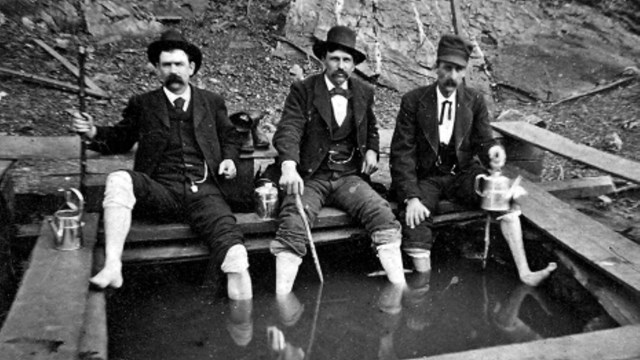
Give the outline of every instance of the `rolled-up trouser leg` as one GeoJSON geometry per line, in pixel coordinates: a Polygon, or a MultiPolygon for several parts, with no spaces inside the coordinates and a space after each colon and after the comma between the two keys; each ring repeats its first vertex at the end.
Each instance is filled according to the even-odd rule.
{"type": "Polygon", "coordinates": [[[385,271],[390,282],[397,284],[403,284],[406,282],[404,274],[404,269],[400,247],[401,243],[401,234],[400,229],[392,228],[391,229],[381,230],[373,232],[371,236],[374,246],[376,246],[377,253],[381,264],[385,271]]]}

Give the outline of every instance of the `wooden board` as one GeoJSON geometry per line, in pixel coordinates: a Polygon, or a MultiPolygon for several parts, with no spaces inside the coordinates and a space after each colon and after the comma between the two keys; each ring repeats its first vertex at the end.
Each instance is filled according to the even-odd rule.
{"type": "Polygon", "coordinates": [[[640,163],[630,160],[605,152],[593,148],[585,145],[576,143],[571,140],[552,132],[524,122],[494,122],[490,124],[497,130],[505,135],[531,143],[534,145],[554,153],[596,168],[619,177],[636,183],[640,183],[640,163]]]}
{"type": "Polygon", "coordinates": [[[588,177],[539,183],[540,187],[546,191],[551,193],[556,197],[572,199],[593,197],[597,197],[601,195],[613,193],[615,190],[615,186],[611,177],[609,176],[600,176],[596,177],[588,177]]]}
{"type": "Polygon", "coordinates": [[[83,248],[73,251],[59,251],[54,248],[53,234],[47,223],[43,223],[40,236],[32,252],[29,266],[23,277],[22,282],[0,334],[0,359],[5,360],[36,359],[76,359],[79,347],[79,341],[85,313],[88,291],[88,282],[92,264],[93,250],[96,240],[98,221],[98,214],[89,214],[83,218],[85,222],[84,233],[85,244],[83,248]]]}
{"type": "Polygon", "coordinates": [[[535,184],[523,179],[522,184],[529,194],[521,200],[523,215],[527,221],[572,252],[589,263],[594,265],[605,274],[636,294],[640,296],[640,247],[632,241],[576,210],[566,203],[551,195],[535,184]]]}
{"type": "Polygon", "coordinates": [[[528,360],[550,360],[554,359],[563,360],[627,360],[640,358],[640,324],[613,329],[548,339],[518,344],[507,345],[468,351],[420,358],[420,360],[478,360],[482,359],[501,360],[513,359],[528,360]]]}
{"type": "Polygon", "coordinates": [[[44,137],[40,136],[36,137],[2,135],[0,138],[0,159],[31,159],[35,158],[44,159],[78,159],[80,156],[80,136],[44,137]]]}

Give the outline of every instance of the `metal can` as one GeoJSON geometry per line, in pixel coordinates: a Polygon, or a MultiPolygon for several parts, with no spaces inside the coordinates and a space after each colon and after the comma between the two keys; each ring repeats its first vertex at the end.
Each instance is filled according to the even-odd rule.
{"type": "Polygon", "coordinates": [[[261,185],[256,188],[254,192],[255,200],[256,212],[259,217],[263,219],[272,219],[277,217],[279,209],[278,189],[272,181],[264,181],[261,185]]]}

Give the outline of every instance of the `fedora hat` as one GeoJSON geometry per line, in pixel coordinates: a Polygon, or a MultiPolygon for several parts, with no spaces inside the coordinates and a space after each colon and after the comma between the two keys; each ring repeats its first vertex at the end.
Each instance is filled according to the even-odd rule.
{"type": "Polygon", "coordinates": [[[437,52],[437,60],[449,62],[463,67],[467,66],[469,58],[473,50],[473,45],[458,35],[448,34],[444,34],[439,41],[437,52]]]}
{"type": "Polygon", "coordinates": [[[327,32],[327,41],[317,40],[313,47],[313,52],[318,58],[322,58],[326,53],[328,46],[336,46],[352,55],[356,64],[358,64],[366,60],[366,55],[356,49],[356,32],[345,26],[334,26],[327,32]]]}
{"type": "Polygon", "coordinates": [[[199,48],[186,40],[178,30],[174,29],[170,29],[164,32],[163,32],[159,40],[152,42],[147,49],[148,60],[154,65],[158,64],[160,53],[163,51],[178,49],[185,51],[189,57],[195,64],[194,75],[199,69],[202,62],[202,54],[199,48]]]}

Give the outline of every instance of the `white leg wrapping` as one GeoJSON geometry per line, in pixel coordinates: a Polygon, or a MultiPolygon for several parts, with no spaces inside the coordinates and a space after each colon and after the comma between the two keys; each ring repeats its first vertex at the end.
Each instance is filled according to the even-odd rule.
{"type": "Polygon", "coordinates": [[[228,250],[220,269],[225,273],[239,273],[245,271],[249,266],[248,259],[248,255],[245,246],[240,244],[239,244],[233,246],[228,250]]]}
{"type": "Polygon", "coordinates": [[[112,207],[123,207],[132,210],[136,202],[136,201],[133,189],[133,184],[132,179],[128,172],[124,171],[116,171],[109,174],[106,181],[105,191],[103,203],[103,208],[112,207]]]}
{"type": "Polygon", "coordinates": [[[404,250],[412,260],[415,270],[419,272],[427,272],[431,270],[430,251],[425,249],[417,248],[409,248],[404,250]]]}
{"type": "Polygon", "coordinates": [[[399,241],[377,246],[377,255],[381,264],[385,271],[390,282],[396,284],[403,284],[407,282],[404,275],[404,269],[399,241]]]}
{"type": "Polygon", "coordinates": [[[291,292],[300,265],[302,261],[301,257],[288,251],[283,251],[276,254],[276,294],[284,295],[291,292]]]}

